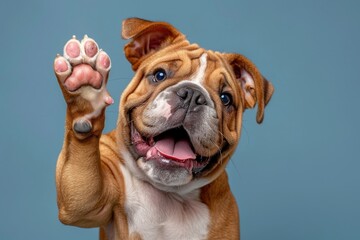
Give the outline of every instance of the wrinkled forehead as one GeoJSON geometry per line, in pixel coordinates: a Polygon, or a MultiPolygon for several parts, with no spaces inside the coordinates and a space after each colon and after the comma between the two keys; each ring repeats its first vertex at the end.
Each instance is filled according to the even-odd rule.
{"type": "Polygon", "coordinates": [[[230,82],[234,78],[231,67],[223,57],[221,53],[197,47],[196,43],[182,49],[172,49],[171,46],[159,51],[149,58],[146,64],[147,70],[159,68],[169,68],[175,70],[174,75],[181,76],[183,80],[188,80],[197,84],[210,86],[214,84],[218,85],[220,80],[230,82]]]}

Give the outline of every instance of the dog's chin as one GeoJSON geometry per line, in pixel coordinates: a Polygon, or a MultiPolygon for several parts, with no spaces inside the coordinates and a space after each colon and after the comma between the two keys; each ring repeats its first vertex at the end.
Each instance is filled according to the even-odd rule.
{"type": "MultiPolygon", "coordinates": [[[[152,159],[146,159],[142,157],[137,160],[137,166],[141,169],[151,182],[157,186],[169,187],[173,187],[185,185],[189,183],[193,178],[193,174],[189,170],[189,166],[183,166],[183,164],[179,164],[172,160],[164,158],[152,159]]],[[[191,164],[188,160],[188,163],[183,163],[187,165],[191,164]]]]}

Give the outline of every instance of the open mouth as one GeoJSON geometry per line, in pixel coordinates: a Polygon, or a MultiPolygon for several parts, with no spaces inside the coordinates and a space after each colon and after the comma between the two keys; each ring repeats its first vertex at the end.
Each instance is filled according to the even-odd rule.
{"type": "Polygon", "coordinates": [[[145,161],[155,161],[164,168],[173,167],[182,167],[186,169],[191,173],[198,173],[208,164],[210,157],[203,157],[197,154],[187,132],[183,127],[179,127],[167,130],[160,134],[155,136],[147,137],[142,136],[136,128],[132,124],[131,129],[131,133],[132,143],[137,154],[144,158],[145,161]]]}

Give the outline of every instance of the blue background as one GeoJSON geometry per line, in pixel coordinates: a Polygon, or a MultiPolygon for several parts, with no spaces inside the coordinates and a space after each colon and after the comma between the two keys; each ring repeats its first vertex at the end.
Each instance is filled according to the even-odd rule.
{"type": "MultiPolygon", "coordinates": [[[[53,59],[57,53],[61,53],[63,45],[74,33],[80,37],[87,34],[95,38],[102,48],[108,52],[112,59],[112,69],[108,87],[114,99],[119,99],[120,94],[133,75],[129,64],[122,55],[124,42],[120,37],[121,22],[124,18],[135,16],[148,19],[168,21],[187,35],[189,40],[209,49],[241,53],[252,59],[266,77],[273,82],[276,92],[266,111],[265,120],[261,126],[255,123],[255,111],[247,111],[244,118],[242,139],[237,151],[228,166],[231,185],[241,211],[241,239],[318,239],[360,239],[360,179],[359,98],[360,80],[359,76],[360,60],[360,2],[355,0],[333,1],[318,0],[178,1],[68,1],[22,1],[2,0],[0,4],[0,49],[0,239],[97,239],[97,230],[64,226],[57,219],[55,184],[55,165],[63,140],[65,105],[52,70],[53,59]]],[[[113,129],[117,118],[118,100],[107,112],[106,131],[113,129]]]]}

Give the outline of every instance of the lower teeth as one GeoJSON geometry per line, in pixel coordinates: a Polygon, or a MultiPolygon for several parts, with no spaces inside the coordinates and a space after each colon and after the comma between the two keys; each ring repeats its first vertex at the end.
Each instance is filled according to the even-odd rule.
{"type": "Polygon", "coordinates": [[[168,164],[169,162],[170,164],[170,160],[166,159],[162,159],[161,161],[168,164]]]}

